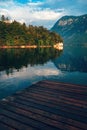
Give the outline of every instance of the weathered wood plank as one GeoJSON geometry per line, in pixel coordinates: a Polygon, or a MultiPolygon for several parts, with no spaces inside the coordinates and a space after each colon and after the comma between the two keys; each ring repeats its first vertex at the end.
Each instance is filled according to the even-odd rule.
{"type": "Polygon", "coordinates": [[[23,91],[17,93],[10,97],[6,98],[6,100],[2,101],[0,101],[0,130],[20,130],[24,129],[29,130],[49,130],[47,129],[54,130],[86,130],[87,126],[87,88],[86,86],[82,86],[69,84],[61,83],[50,81],[42,81],[28,88],[23,91]]]}
{"type": "MultiPolygon", "coordinates": [[[[60,123],[61,124],[62,121],[62,126],[66,123],[66,124],[71,125],[73,125],[78,127],[81,126],[79,127],[83,129],[84,128],[85,130],[86,126],[85,124],[81,122],[80,123],[77,121],[73,121],[75,120],[69,119],[67,121],[67,118],[57,115],[52,114],[45,111],[38,110],[40,111],[37,110],[39,109],[35,110],[37,109],[32,110],[33,108],[32,106],[30,110],[30,107],[27,108],[29,109],[23,108],[25,107],[20,107],[18,103],[18,106],[16,103],[16,106],[12,106],[12,104],[9,108],[9,105],[4,105],[3,109],[5,109],[12,112],[16,112],[16,114],[20,114],[20,115],[28,117],[28,116],[35,119],[36,117],[36,120],[39,116],[41,118],[39,120],[43,122],[45,121],[46,124],[50,124],[50,122],[52,126],[53,124],[53,127],[56,122],[58,126],[59,129],[59,125],[60,123]],[[42,118],[43,116],[43,120],[42,118]],[[58,121],[59,123],[58,125],[58,121]],[[33,116],[35,117],[32,117],[33,116]]],[[[8,113],[9,115],[9,112],[8,113]]]]}
{"type": "Polygon", "coordinates": [[[25,100],[23,99],[30,101],[31,101],[32,98],[32,102],[35,100],[39,101],[39,103],[41,103],[51,107],[54,107],[58,109],[64,109],[64,107],[66,111],[66,109],[70,110],[68,112],[70,111],[72,113],[77,113],[75,114],[79,113],[79,115],[86,116],[87,118],[87,115],[85,115],[85,112],[87,112],[87,108],[86,110],[84,106],[83,109],[74,105],[70,105],[70,103],[65,102],[65,103],[61,101],[63,100],[59,100],[58,102],[53,102],[50,100],[51,101],[45,100],[42,98],[38,98],[37,96],[35,97],[31,97],[29,94],[28,96],[22,95],[23,97],[20,96],[19,99],[21,100],[25,100]]]}
{"type": "MultiPolygon", "coordinates": [[[[49,101],[55,102],[53,101],[57,102],[56,101],[58,102],[60,100],[65,100],[71,102],[73,102],[75,104],[79,104],[81,106],[82,105],[83,106],[87,105],[87,103],[83,100],[76,99],[67,97],[68,96],[57,95],[59,94],[55,95],[55,97],[51,95],[51,96],[47,94],[35,92],[33,93],[32,91],[29,95],[28,92],[23,93],[25,94],[21,94],[21,96],[26,96],[24,97],[28,96],[26,97],[30,96],[33,97],[37,97],[37,98],[46,100],[46,98],[48,102],[49,101]],[[59,99],[59,100],[58,101],[58,99],[59,99]]],[[[67,93],[66,92],[66,94],[67,94],[67,93]]]]}
{"type": "Polygon", "coordinates": [[[75,89],[75,86],[74,88],[68,87],[67,89],[66,84],[58,84],[54,85],[56,84],[53,85],[45,83],[40,83],[40,86],[42,86],[46,88],[52,89],[57,91],[61,90],[62,91],[70,92],[74,93],[72,92],[79,94],[79,95],[86,94],[87,94],[86,92],[87,90],[86,86],[85,89],[84,86],[82,90],[82,86],[80,90],[80,88],[75,89]],[[58,87],[58,85],[59,85],[59,86],[58,87]]]}
{"type": "Polygon", "coordinates": [[[0,122],[0,130],[17,130],[14,128],[10,127],[7,125],[0,122]]]}

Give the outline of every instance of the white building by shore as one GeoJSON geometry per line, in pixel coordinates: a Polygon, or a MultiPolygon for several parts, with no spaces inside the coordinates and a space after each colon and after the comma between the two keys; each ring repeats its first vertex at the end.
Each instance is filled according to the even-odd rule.
{"type": "Polygon", "coordinates": [[[54,46],[54,48],[58,49],[59,50],[63,50],[63,43],[61,41],[60,43],[56,43],[54,46]]]}

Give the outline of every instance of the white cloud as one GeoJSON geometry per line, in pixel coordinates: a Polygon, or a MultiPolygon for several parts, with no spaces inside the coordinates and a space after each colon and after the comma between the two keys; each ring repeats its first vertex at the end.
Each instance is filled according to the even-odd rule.
{"type": "Polygon", "coordinates": [[[38,2],[34,2],[30,1],[27,5],[34,7],[43,5],[43,2],[37,1],[38,2]]]}
{"type": "Polygon", "coordinates": [[[63,0],[47,0],[47,3],[56,4],[59,2],[65,1],[63,0]]]}
{"type": "Polygon", "coordinates": [[[6,9],[1,9],[0,12],[1,16],[2,15],[8,16],[9,15],[9,11],[6,9]]]}
{"type": "Polygon", "coordinates": [[[35,18],[39,20],[54,20],[58,18],[58,17],[62,14],[53,10],[47,9],[46,10],[38,11],[37,11],[32,14],[34,17],[35,18]]]}
{"type": "Polygon", "coordinates": [[[7,16],[7,15],[11,17],[13,21],[14,19],[21,22],[26,22],[28,24],[34,24],[34,26],[36,22],[36,25],[42,25],[49,28],[50,27],[53,25],[54,21],[56,22],[56,20],[65,14],[64,9],[57,9],[53,10],[49,8],[45,8],[41,7],[45,4],[42,2],[34,2],[30,1],[30,2],[24,5],[20,4],[18,4],[14,2],[12,0],[5,2],[0,2],[1,7],[0,10],[0,14],[3,14],[7,16]],[[50,22],[50,26],[49,24],[50,22]]]}

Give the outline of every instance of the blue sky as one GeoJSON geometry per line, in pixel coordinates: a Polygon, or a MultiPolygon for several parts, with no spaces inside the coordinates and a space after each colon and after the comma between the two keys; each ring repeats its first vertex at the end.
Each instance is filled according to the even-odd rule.
{"type": "Polygon", "coordinates": [[[58,19],[65,15],[78,15],[87,14],[87,0],[0,0],[0,15],[4,14],[5,15],[12,19],[13,21],[14,19],[22,23],[24,22],[28,25],[30,24],[38,26],[43,26],[49,28],[51,28],[58,19]]]}

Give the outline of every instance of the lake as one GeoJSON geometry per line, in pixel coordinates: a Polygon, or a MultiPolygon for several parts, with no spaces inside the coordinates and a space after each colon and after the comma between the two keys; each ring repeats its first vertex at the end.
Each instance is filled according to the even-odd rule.
{"type": "Polygon", "coordinates": [[[0,99],[4,98],[17,92],[24,89],[25,88],[30,86],[30,85],[42,80],[52,80],[62,82],[70,83],[74,84],[78,84],[87,86],[87,47],[81,47],[79,46],[75,47],[71,46],[69,47],[65,46],[63,51],[59,51],[55,49],[51,48],[45,48],[27,49],[0,49],[0,99]]]}

